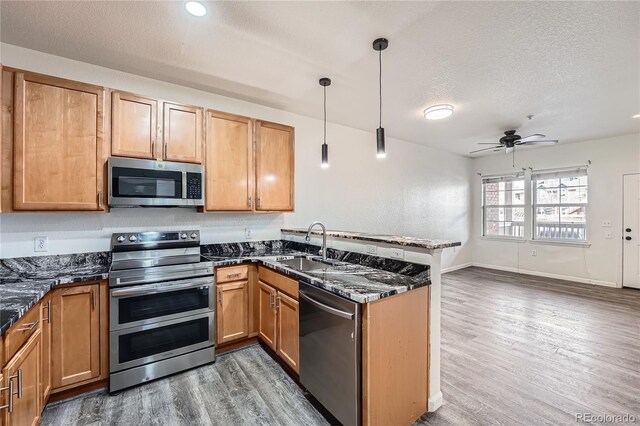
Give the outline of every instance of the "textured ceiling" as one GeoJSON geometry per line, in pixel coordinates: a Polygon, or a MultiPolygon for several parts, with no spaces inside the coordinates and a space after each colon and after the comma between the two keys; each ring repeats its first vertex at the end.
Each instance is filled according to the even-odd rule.
{"type": "Polygon", "coordinates": [[[316,80],[325,75],[334,81],[328,89],[328,120],[373,132],[377,126],[377,56],[370,43],[380,35],[389,38],[389,47],[383,54],[383,122],[387,135],[464,154],[477,148],[476,142],[494,142],[505,129],[517,128],[522,136],[537,132],[568,142],[640,131],[640,120],[630,116],[640,113],[640,2],[209,2],[205,2],[209,12],[203,19],[186,14],[182,2],[131,1],[121,2],[2,1],[0,5],[2,42],[227,95],[310,116],[322,118],[322,90],[316,80]],[[423,108],[440,102],[455,105],[455,115],[443,121],[426,121],[422,115],[423,108]],[[528,122],[527,114],[536,115],[528,122]]]}

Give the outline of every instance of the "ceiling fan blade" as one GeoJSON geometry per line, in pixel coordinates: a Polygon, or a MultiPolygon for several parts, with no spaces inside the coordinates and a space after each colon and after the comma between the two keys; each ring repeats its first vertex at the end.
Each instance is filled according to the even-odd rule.
{"type": "Polygon", "coordinates": [[[493,146],[495,147],[485,148],[469,152],[471,154],[484,151],[490,150],[498,148],[502,148],[500,147],[499,147],[493,146]]]}
{"type": "Polygon", "coordinates": [[[527,136],[520,139],[519,142],[525,142],[531,140],[537,140],[546,137],[544,134],[533,134],[528,136],[527,136]]]}
{"type": "Polygon", "coordinates": [[[532,140],[534,141],[530,141],[522,142],[522,141],[515,143],[518,145],[554,145],[558,143],[558,140],[532,140]]]}
{"type": "Polygon", "coordinates": [[[480,145],[498,145],[495,143],[477,143],[480,145]]]}
{"type": "Polygon", "coordinates": [[[505,152],[505,154],[509,154],[513,152],[514,151],[514,147],[506,147],[505,152]]]}

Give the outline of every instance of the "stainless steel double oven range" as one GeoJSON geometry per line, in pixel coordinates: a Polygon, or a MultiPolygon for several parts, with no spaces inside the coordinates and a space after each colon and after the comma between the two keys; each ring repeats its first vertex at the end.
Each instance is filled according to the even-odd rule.
{"type": "Polygon", "coordinates": [[[215,361],[215,295],[212,262],[203,261],[200,254],[200,232],[191,230],[172,232],[150,232],[114,234],[111,239],[112,261],[109,277],[110,307],[110,393],[115,391],[194,367],[215,361]]]}

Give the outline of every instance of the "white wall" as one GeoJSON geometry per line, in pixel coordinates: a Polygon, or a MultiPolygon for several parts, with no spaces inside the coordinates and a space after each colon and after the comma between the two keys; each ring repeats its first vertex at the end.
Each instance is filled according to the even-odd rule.
{"type": "MultiPolygon", "coordinates": [[[[49,238],[49,254],[108,250],[110,234],[125,230],[193,228],[202,229],[203,242],[243,241],[246,227],[253,229],[255,239],[280,238],[280,228],[284,226],[304,227],[315,220],[322,220],[329,228],[449,239],[463,242],[463,247],[446,250],[443,256],[445,268],[472,262],[468,245],[471,223],[471,160],[461,156],[391,138],[387,140],[387,157],[384,161],[375,159],[375,134],[329,123],[327,131],[330,148],[330,169],[319,168],[322,121],[238,100],[17,47],[1,43],[2,64],[14,67],[180,102],[192,104],[292,125],[296,127],[296,213],[274,214],[203,214],[181,209],[114,209],[110,214],[78,213],[13,213],[0,215],[0,258],[37,255],[33,251],[33,237],[43,235],[49,238]]],[[[376,128],[375,117],[372,117],[372,128],[376,128]]],[[[316,83],[310,75],[310,84],[316,83]]],[[[393,128],[386,131],[393,135],[393,128]]]]}
{"type": "Polygon", "coordinates": [[[485,174],[499,174],[527,168],[541,169],[587,164],[588,159],[592,162],[588,169],[589,181],[588,233],[589,247],[583,247],[526,242],[502,241],[482,238],[481,189],[480,177],[474,174],[473,191],[473,262],[477,265],[575,280],[611,286],[620,286],[622,266],[622,174],[640,172],[640,133],[623,136],[541,148],[528,148],[516,151],[516,167],[512,169],[511,156],[500,154],[474,159],[474,172],[485,174]],[[613,226],[609,228],[602,227],[603,220],[611,220],[613,226]],[[612,239],[605,239],[605,230],[612,230],[612,239]],[[536,250],[537,256],[531,256],[531,250],[536,250]]]}

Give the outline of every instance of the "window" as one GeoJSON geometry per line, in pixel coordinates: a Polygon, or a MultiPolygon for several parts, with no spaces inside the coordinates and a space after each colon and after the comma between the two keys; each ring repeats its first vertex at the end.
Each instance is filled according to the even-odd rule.
{"type": "Polygon", "coordinates": [[[523,173],[505,176],[487,177],[482,178],[483,200],[483,236],[524,238],[525,185],[523,173]]]}
{"type": "Polygon", "coordinates": [[[533,195],[533,238],[541,240],[554,240],[586,242],[588,191],[588,180],[586,167],[577,169],[560,171],[534,171],[531,176],[533,195]]]}

